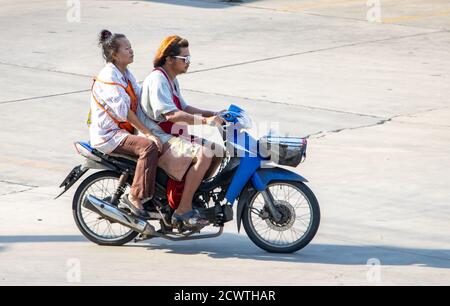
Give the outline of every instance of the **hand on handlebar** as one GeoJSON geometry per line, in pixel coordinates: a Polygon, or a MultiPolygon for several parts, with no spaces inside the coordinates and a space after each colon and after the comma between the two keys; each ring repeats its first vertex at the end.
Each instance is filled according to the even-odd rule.
{"type": "Polygon", "coordinates": [[[223,126],[221,125],[225,124],[225,120],[221,118],[222,117],[216,115],[216,116],[207,117],[206,119],[206,123],[207,125],[216,126],[223,126]]]}
{"type": "Polygon", "coordinates": [[[214,113],[214,115],[219,116],[228,111],[229,110],[224,109],[220,111],[214,113]]]}

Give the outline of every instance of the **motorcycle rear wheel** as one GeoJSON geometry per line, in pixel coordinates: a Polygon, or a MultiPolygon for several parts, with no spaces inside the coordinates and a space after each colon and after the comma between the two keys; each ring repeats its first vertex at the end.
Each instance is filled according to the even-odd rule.
{"type": "Polygon", "coordinates": [[[108,202],[112,197],[117,188],[120,174],[113,171],[102,171],[93,174],[85,179],[76,190],[73,200],[73,216],[77,226],[84,236],[91,241],[99,245],[106,246],[121,246],[133,240],[138,234],[138,233],[120,224],[111,221],[88,209],[83,206],[83,202],[88,200],[86,198],[89,194],[108,202]]]}

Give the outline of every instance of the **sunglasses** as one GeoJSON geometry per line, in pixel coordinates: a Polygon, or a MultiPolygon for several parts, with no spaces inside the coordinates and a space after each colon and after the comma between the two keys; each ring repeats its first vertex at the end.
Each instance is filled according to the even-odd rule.
{"type": "Polygon", "coordinates": [[[191,56],[174,56],[174,58],[176,58],[183,59],[186,64],[189,64],[191,61],[191,56]]]}

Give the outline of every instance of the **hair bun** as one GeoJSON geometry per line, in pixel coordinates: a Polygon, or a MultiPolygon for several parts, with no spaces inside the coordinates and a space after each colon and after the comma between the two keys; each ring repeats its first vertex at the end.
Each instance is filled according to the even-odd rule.
{"type": "Polygon", "coordinates": [[[99,36],[99,40],[100,44],[104,43],[107,40],[112,36],[112,33],[109,31],[105,29],[103,30],[102,30],[99,36]]]}

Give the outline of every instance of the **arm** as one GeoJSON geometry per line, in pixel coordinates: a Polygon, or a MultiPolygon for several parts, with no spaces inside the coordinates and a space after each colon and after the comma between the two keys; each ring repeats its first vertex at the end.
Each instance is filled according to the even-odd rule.
{"type": "Polygon", "coordinates": [[[203,117],[211,117],[216,115],[216,113],[211,111],[203,110],[196,108],[192,106],[188,105],[184,110],[186,113],[194,115],[194,114],[198,114],[202,116],[203,117]]]}
{"type": "Polygon", "coordinates": [[[184,123],[188,125],[214,125],[218,126],[222,125],[224,121],[219,116],[201,117],[196,115],[192,115],[187,113],[184,111],[179,110],[177,111],[173,111],[168,113],[164,115],[167,120],[176,123],[184,123]]]}
{"type": "Polygon", "coordinates": [[[157,146],[160,153],[162,149],[162,144],[159,138],[152,133],[138,118],[136,114],[133,111],[129,110],[127,116],[127,121],[134,127],[141,132],[149,139],[153,141],[157,146]]]}
{"type": "Polygon", "coordinates": [[[137,116],[133,111],[129,110],[128,113],[127,117],[127,121],[135,128],[146,136],[154,136],[152,132],[139,120],[137,116]]]}
{"type": "Polygon", "coordinates": [[[150,89],[150,101],[154,114],[154,118],[162,120],[167,120],[174,123],[183,123],[189,125],[221,124],[222,120],[211,112],[207,112],[188,106],[181,96],[180,97],[181,106],[183,110],[179,110],[175,105],[173,101],[172,90],[169,84],[164,77],[158,74],[154,74],[150,89]],[[200,116],[196,114],[201,114],[200,116]]]}
{"type": "Polygon", "coordinates": [[[185,111],[177,110],[179,111],[173,111],[166,114],[164,116],[167,120],[175,123],[182,122],[180,123],[185,123],[189,125],[202,124],[207,124],[208,122],[206,118],[196,115],[191,114],[185,111]]]}

